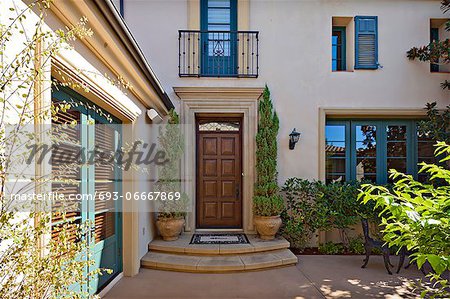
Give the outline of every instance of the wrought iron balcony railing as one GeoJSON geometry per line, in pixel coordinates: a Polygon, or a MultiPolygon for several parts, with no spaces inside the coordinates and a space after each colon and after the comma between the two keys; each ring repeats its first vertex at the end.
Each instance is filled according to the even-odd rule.
{"type": "Polygon", "coordinates": [[[255,31],[208,31],[186,30],[179,30],[179,77],[241,77],[254,78],[258,77],[259,65],[258,66],[259,50],[258,46],[259,38],[259,32],[255,31]]]}

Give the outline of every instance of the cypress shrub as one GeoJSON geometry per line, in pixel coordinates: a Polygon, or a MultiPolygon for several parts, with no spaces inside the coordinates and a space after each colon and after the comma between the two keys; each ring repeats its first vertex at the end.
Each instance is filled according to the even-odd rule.
{"type": "Polygon", "coordinates": [[[266,84],[263,94],[263,98],[259,103],[259,110],[258,131],[256,137],[256,182],[253,203],[254,214],[258,216],[275,216],[280,214],[284,208],[284,203],[282,198],[279,193],[279,188],[277,182],[277,136],[279,128],[279,119],[274,109],[270,96],[270,92],[266,84]]]}

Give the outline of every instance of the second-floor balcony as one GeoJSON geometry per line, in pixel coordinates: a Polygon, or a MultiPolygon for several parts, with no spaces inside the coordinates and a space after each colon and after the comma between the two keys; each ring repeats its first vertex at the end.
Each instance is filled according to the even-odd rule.
{"type": "Polygon", "coordinates": [[[259,40],[259,32],[255,31],[211,31],[189,30],[179,30],[179,77],[231,77],[254,78],[258,77],[259,65],[258,66],[259,52],[258,44],[259,40]]]}

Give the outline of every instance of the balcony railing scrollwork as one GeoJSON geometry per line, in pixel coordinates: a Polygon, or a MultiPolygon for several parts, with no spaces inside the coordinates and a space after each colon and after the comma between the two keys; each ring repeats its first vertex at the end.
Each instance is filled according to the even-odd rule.
{"type": "Polygon", "coordinates": [[[258,61],[259,57],[259,32],[255,31],[210,31],[188,30],[179,30],[179,77],[241,77],[254,78],[258,77],[259,67],[258,61]]]}

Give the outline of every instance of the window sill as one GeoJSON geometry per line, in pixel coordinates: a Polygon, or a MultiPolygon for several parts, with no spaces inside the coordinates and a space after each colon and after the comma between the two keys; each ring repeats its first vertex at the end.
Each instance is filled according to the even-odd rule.
{"type": "Polygon", "coordinates": [[[430,71],[431,74],[450,74],[450,71],[436,71],[438,72],[434,71],[430,71]]]}
{"type": "Polygon", "coordinates": [[[341,70],[337,71],[332,71],[332,73],[352,73],[355,71],[353,70],[341,70]]]}

